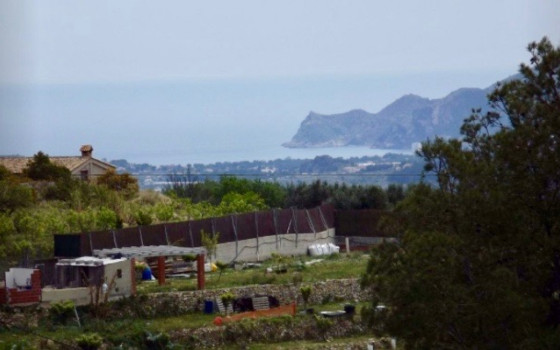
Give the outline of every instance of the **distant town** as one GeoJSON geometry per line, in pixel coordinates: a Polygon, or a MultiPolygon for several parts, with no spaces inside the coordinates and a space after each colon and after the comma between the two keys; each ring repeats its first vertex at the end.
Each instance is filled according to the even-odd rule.
{"type": "Polygon", "coordinates": [[[139,164],[131,163],[123,159],[109,161],[116,167],[118,172],[127,172],[137,177],[141,188],[160,191],[173,182],[197,182],[209,179],[217,180],[221,176],[228,175],[245,178],[258,179],[283,183],[294,183],[321,180],[329,183],[366,184],[385,187],[391,184],[405,184],[416,183],[421,180],[423,163],[422,159],[415,155],[389,153],[383,156],[368,156],[348,158],[335,158],[326,155],[318,156],[313,159],[293,159],[289,158],[265,161],[220,162],[209,164],[168,165],[156,166],[145,163],[139,164]]]}

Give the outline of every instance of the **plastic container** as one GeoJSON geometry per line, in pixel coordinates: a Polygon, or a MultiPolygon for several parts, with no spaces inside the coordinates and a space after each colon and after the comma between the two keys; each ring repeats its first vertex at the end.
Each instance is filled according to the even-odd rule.
{"type": "Polygon", "coordinates": [[[206,314],[210,314],[214,313],[214,302],[211,300],[205,300],[204,303],[204,313],[206,314]]]}
{"type": "Polygon", "coordinates": [[[347,314],[352,315],[355,313],[355,305],[348,304],[344,306],[344,310],[347,314]]]}
{"type": "Polygon", "coordinates": [[[149,267],[146,267],[142,272],[142,280],[150,280],[152,279],[152,275],[151,270],[149,267]]]}

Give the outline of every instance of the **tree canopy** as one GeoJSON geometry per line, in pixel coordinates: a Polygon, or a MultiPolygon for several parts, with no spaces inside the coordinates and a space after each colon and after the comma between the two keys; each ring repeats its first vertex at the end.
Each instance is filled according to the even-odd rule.
{"type": "Polygon", "coordinates": [[[402,234],[398,245],[383,246],[373,251],[367,271],[361,282],[372,291],[372,308],[364,314],[375,324],[378,332],[387,332],[404,340],[408,348],[486,348],[497,349],[532,348],[560,348],[560,204],[560,48],[555,48],[547,38],[529,45],[530,63],[521,65],[519,78],[499,84],[489,96],[490,112],[481,114],[479,109],[466,119],[461,129],[462,139],[435,138],[424,143],[419,154],[425,161],[425,171],[435,173],[439,188],[417,185],[397,209],[399,230],[402,234]],[[389,307],[389,312],[383,313],[373,311],[381,302],[389,307]]]}
{"type": "Polygon", "coordinates": [[[71,173],[66,167],[57,165],[51,162],[49,156],[43,152],[39,151],[28,163],[26,169],[24,169],[24,174],[28,177],[33,180],[45,180],[54,181],[62,179],[70,179],[71,173]]]}

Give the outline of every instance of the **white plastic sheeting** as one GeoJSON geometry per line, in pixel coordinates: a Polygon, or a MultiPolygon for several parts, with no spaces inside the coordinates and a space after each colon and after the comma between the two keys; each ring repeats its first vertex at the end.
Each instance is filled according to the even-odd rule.
{"type": "Polygon", "coordinates": [[[318,244],[310,245],[308,248],[309,255],[312,256],[328,255],[341,252],[340,251],[340,247],[333,244],[333,243],[330,243],[326,244],[318,244]]]}

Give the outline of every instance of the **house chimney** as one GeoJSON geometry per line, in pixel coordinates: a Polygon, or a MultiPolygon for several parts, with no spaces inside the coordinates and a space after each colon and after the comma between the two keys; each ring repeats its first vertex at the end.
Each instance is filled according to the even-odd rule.
{"type": "Polygon", "coordinates": [[[82,158],[83,157],[92,157],[93,147],[90,145],[82,145],[80,149],[82,158]]]}

